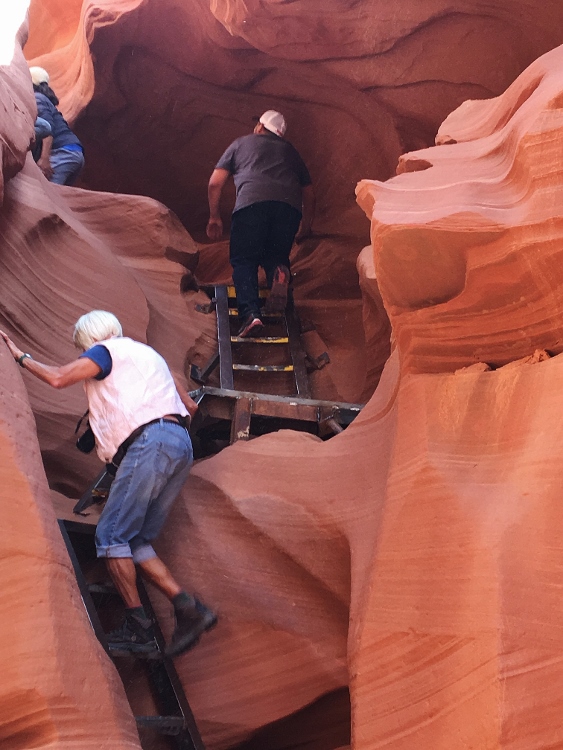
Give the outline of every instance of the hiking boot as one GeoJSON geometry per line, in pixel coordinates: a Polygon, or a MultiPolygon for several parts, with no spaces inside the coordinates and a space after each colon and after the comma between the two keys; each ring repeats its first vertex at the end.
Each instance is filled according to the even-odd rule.
{"type": "Polygon", "coordinates": [[[217,615],[202,604],[199,600],[195,599],[195,604],[184,608],[175,610],[176,624],[170,643],[166,649],[166,655],[172,657],[177,656],[195,646],[198,642],[202,634],[215,626],[217,622],[217,615]]]}
{"type": "Polygon", "coordinates": [[[262,334],[264,326],[262,320],[256,315],[250,314],[245,320],[237,335],[242,338],[252,337],[256,337],[262,334]]]}
{"type": "Polygon", "coordinates": [[[289,269],[285,265],[280,265],[275,268],[271,290],[265,305],[265,314],[268,315],[284,312],[287,304],[290,275],[289,269]]]}
{"type": "Polygon", "coordinates": [[[158,652],[158,649],[152,626],[144,627],[134,618],[127,615],[121,627],[107,634],[106,637],[110,651],[115,654],[125,652],[129,654],[149,654],[158,652]]]}

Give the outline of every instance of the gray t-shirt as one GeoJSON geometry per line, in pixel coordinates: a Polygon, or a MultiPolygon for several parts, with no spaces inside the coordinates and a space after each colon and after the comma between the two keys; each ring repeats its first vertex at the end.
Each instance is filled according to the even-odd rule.
{"type": "Polygon", "coordinates": [[[307,168],[296,149],[287,141],[273,134],[249,134],[234,141],[223,154],[215,167],[226,170],[233,175],[236,191],[235,211],[257,202],[270,201],[279,201],[288,203],[302,212],[302,188],[311,184],[311,178],[307,168]]]}

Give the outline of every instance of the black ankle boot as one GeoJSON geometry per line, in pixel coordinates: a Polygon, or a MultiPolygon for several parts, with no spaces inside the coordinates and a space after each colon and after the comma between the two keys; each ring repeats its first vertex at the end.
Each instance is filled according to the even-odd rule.
{"type": "Polygon", "coordinates": [[[113,652],[117,651],[143,654],[157,651],[157,646],[152,626],[149,620],[141,621],[136,617],[129,614],[128,613],[121,627],[111,632],[106,636],[110,650],[113,652]]]}
{"type": "Polygon", "coordinates": [[[195,598],[194,603],[186,606],[176,607],[175,610],[176,626],[171,639],[170,643],[166,649],[166,655],[172,657],[177,656],[195,646],[203,633],[209,630],[217,624],[217,615],[195,598]]]}

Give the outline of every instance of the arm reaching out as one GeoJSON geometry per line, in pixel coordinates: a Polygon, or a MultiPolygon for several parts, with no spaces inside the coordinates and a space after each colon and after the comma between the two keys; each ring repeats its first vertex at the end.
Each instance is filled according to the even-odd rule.
{"type": "Polygon", "coordinates": [[[0,337],[5,341],[11,354],[19,364],[37,378],[57,389],[65,388],[87,379],[93,378],[101,372],[101,367],[88,358],[80,358],[60,367],[46,365],[36,361],[17,347],[5,332],[0,330],[0,337]]]}
{"type": "Polygon", "coordinates": [[[226,169],[215,169],[210,178],[208,186],[208,196],[210,216],[206,231],[208,238],[216,241],[220,240],[223,233],[223,226],[220,214],[220,201],[223,188],[229,178],[230,174],[226,169]]]}

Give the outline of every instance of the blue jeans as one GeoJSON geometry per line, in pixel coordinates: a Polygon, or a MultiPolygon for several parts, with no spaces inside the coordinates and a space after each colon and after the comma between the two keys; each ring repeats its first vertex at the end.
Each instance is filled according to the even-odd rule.
{"type": "Polygon", "coordinates": [[[96,530],[97,557],[132,558],[136,564],[157,556],[150,542],[157,537],[175,500],[187,478],[193,461],[192,445],[187,430],[176,424],[162,420],[148,426],[141,435],[129,448],[118,470],[96,530]]]}
{"type": "Polygon", "coordinates": [[[79,150],[69,150],[62,148],[51,151],[49,161],[53,171],[53,175],[50,181],[57,184],[64,185],[72,185],[82,169],[85,163],[83,151],[79,150]]]}
{"type": "Polygon", "coordinates": [[[265,201],[252,204],[234,212],[232,218],[230,240],[230,260],[233,270],[233,281],[236,291],[239,318],[241,321],[250,314],[260,316],[259,288],[258,283],[258,269],[261,265],[265,270],[268,286],[271,287],[275,269],[279,265],[290,267],[289,258],[295,236],[301,222],[301,213],[290,204],[280,201],[265,201]]]}

